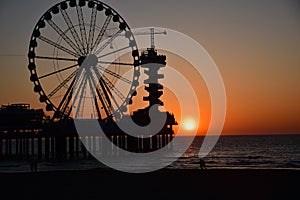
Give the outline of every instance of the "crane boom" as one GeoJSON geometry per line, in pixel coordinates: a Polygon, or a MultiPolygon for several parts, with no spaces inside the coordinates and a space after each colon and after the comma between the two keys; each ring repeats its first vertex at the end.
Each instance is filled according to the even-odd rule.
{"type": "Polygon", "coordinates": [[[155,35],[158,34],[162,34],[167,35],[167,31],[166,30],[162,31],[156,31],[155,28],[150,28],[150,33],[149,31],[141,32],[133,32],[133,35],[150,35],[150,44],[152,49],[155,49],[155,35]]]}
{"type": "MultiPolygon", "coordinates": [[[[149,30],[151,31],[136,32],[132,32],[134,36],[135,34],[135,36],[142,35],[150,35],[150,41],[151,49],[155,49],[155,36],[156,34],[160,34],[167,35],[167,31],[165,30],[163,31],[155,30],[155,28],[150,28],[149,30]]],[[[120,33],[122,34],[118,34],[118,36],[123,36],[126,34],[122,33],[124,34],[120,33]]],[[[114,36],[112,35],[108,36],[110,37],[114,36]]]]}

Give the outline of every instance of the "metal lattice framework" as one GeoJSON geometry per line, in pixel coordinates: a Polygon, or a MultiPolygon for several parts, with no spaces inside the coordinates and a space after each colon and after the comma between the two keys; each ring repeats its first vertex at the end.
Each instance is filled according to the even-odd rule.
{"type": "Polygon", "coordinates": [[[98,118],[103,119],[120,117],[133,97],[129,94],[136,94],[135,90],[138,85],[138,80],[140,73],[140,65],[138,49],[134,38],[129,27],[123,18],[113,9],[109,6],[97,0],[66,0],[55,5],[44,13],[35,26],[30,41],[28,57],[29,61],[28,68],[31,74],[30,79],[34,85],[34,91],[40,95],[40,102],[45,103],[47,112],[53,111],[53,119],[58,119],[69,118],[74,111],[77,117],[83,108],[79,108],[72,111],[72,99],[79,99],[79,105],[84,105],[85,100],[92,97],[86,96],[86,88],[96,88],[94,92],[93,107],[97,112],[98,118]],[[133,73],[130,78],[122,76],[133,67],[133,73]],[[126,56],[122,55],[123,51],[127,50],[131,47],[132,55],[126,56]],[[115,43],[116,39],[125,41],[126,46],[121,46],[115,43]],[[122,91],[115,86],[117,81],[122,82],[122,91]],[[74,93],[74,87],[76,80],[78,88],[74,93]]]}

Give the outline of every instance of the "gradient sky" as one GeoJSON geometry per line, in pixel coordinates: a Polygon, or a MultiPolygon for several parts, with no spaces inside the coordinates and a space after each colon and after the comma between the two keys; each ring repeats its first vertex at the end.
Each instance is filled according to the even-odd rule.
{"type": "MultiPolygon", "coordinates": [[[[300,11],[300,1],[294,0],[190,0],[183,1],[173,0],[153,0],[149,1],[139,0],[105,0],[105,2],[117,10],[125,19],[131,28],[153,26],[170,28],[188,35],[200,43],[208,52],[217,64],[224,79],[228,100],[228,108],[224,132],[232,134],[267,133],[300,133],[300,11]]],[[[45,105],[38,103],[38,96],[33,93],[32,84],[29,80],[29,72],[27,68],[27,55],[28,44],[33,28],[40,17],[46,10],[59,1],[51,0],[16,0],[12,1],[6,0],[0,0],[0,23],[1,27],[0,36],[0,57],[1,61],[0,68],[0,104],[29,102],[34,108],[43,108],[45,105]]],[[[204,101],[204,111],[207,110],[206,119],[209,114],[209,102],[204,101]]]]}

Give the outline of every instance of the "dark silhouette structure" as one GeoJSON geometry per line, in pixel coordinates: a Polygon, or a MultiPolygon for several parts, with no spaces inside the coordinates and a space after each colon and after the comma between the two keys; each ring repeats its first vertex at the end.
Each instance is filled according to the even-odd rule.
{"type": "Polygon", "coordinates": [[[30,132],[35,132],[41,129],[44,121],[45,117],[44,113],[42,109],[37,110],[31,109],[29,104],[13,104],[9,105],[2,105],[0,109],[0,132],[11,133],[23,131],[30,132]]]}
{"type": "MultiPolygon", "coordinates": [[[[156,112],[160,112],[159,110],[159,106],[163,106],[165,104],[159,99],[163,94],[163,86],[159,83],[159,79],[161,79],[165,76],[163,74],[159,74],[158,72],[160,68],[165,67],[166,63],[166,55],[158,55],[156,50],[153,48],[149,48],[143,52],[140,58],[142,67],[145,69],[145,73],[149,76],[143,83],[149,85],[144,88],[150,94],[142,99],[149,102],[149,106],[143,109],[140,109],[134,112],[131,117],[135,123],[141,126],[145,126],[149,124],[151,120],[150,121],[149,112],[150,108],[155,109],[156,112]]],[[[143,152],[150,151],[149,144],[153,142],[148,140],[153,139],[155,144],[157,143],[160,145],[156,148],[152,145],[151,149],[155,150],[164,146],[172,140],[174,132],[172,127],[177,124],[174,115],[168,112],[166,112],[167,119],[165,124],[161,131],[153,136],[152,138],[145,139],[141,139],[141,143],[145,143],[146,150],[144,147],[143,152]]],[[[155,45],[150,45],[153,47],[155,45]]]]}
{"type": "MultiPolygon", "coordinates": [[[[90,157],[90,155],[81,141],[85,141],[86,144],[93,146],[95,151],[101,150],[101,136],[97,135],[91,135],[84,138],[79,138],[72,118],[63,118],[59,120],[52,120],[48,117],[46,117],[42,109],[35,110],[30,108],[30,104],[13,104],[0,107],[0,158],[28,158],[37,156],[38,159],[63,159],[86,158],[90,157]]],[[[172,139],[174,134],[173,127],[177,123],[173,114],[166,112],[167,118],[165,124],[159,133],[154,134],[150,137],[146,138],[142,137],[134,137],[122,132],[113,120],[105,120],[99,119],[99,122],[107,137],[117,146],[131,152],[150,152],[161,148],[168,144],[172,139]]],[[[149,102],[148,106],[142,109],[139,109],[130,116],[135,123],[140,126],[147,126],[150,122],[149,111],[151,106],[159,112],[159,107],[165,104],[159,99],[163,94],[163,87],[158,80],[164,78],[163,74],[159,74],[159,69],[166,65],[166,56],[158,54],[154,48],[149,48],[144,51],[140,57],[140,64],[149,78],[143,83],[146,84],[145,89],[149,94],[142,99],[149,102]]],[[[113,154],[114,149],[108,149],[106,154],[113,154]]],[[[31,165],[34,172],[35,165],[31,165]]]]}
{"type": "MultiPolygon", "coordinates": [[[[164,105],[160,98],[163,93],[163,86],[158,82],[165,76],[158,71],[166,65],[166,56],[158,54],[154,44],[154,34],[166,34],[166,32],[157,32],[152,28],[150,32],[151,46],[140,55],[134,36],[125,20],[112,8],[107,4],[94,0],[65,0],[54,5],[43,14],[36,24],[30,39],[28,53],[28,69],[30,73],[30,80],[34,86],[34,92],[39,95],[39,101],[46,105],[45,109],[52,117],[45,117],[43,110],[31,110],[28,104],[17,104],[2,106],[0,113],[0,158],[27,158],[37,156],[38,159],[64,159],[85,158],[90,156],[83,144],[88,145],[92,151],[101,151],[103,137],[108,137],[117,147],[133,152],[151,152],[163,147],[171,141],[174,135],[173,126],[178,125],[173,114],[166,112],[166,121],[159,133],[154,133],[149,137],[145,137],[142,132],[139,137],[134,137],[124,132],[117,126],[116,121],[129,117],[138,125],[145,126],[151,123],[149,113],[150,107],[160,114],[159,107],[164,105]],[[98,119],[100,125],[105,132],[105,136],[91,135],[80,137],[77,133],[71,113],[78,119],[84,120],[83,109],[86,99],[93,99],[94,118],[98,119]],[[142,99],[150,104],[145,108],[135,111],[130,117],[125,115],[128,105],[133,102],[132,98],[137,94],[138,81],[141,67],[149,78],[143,83],[147,85],[144,89],[150,94],[142,99]],[[127,71],[121,70],[125,67],[132,67],[133,71],[131,81],[122,75],[127,71]],[[131,57],[123,60],[119,53],[125,49],[131,49],[131,57]],[[123,93],[116,85],[116,80],[122,82],[122,87],[126,88],[123,93]],[[123,43],[128,46],[114,45],[116,38],[123,43]],[[85,96],[88,90],[92,91],[93,97],[85,96]],[[72,106],[72,102],[78,102],[76,109],[72,106]],[[108,56],[113,57],[114,61],[106,60],[108,56]],[[49,67],[46,73],[45,66],[49,67]]],[[[104,153],[112,155],[114,148],[107,148],[104,153]]]]}
{"type": "Polygon", "coordinates": [[[15,156],[22,158],[28,158],[30,154],[30,148],[34,150],[33,143],[35,139],[41,143],[41,139],[40,138],[42,134],[44,125],[47,120],[42,109],[34,110],[36,109],[30,109],[30,104],[12,104],[10,105],[2,105],[0,109],[0,158],[4,157],[9,158],[15,156]],[[32,145],[30,146],[30,141],[32,145]]]}

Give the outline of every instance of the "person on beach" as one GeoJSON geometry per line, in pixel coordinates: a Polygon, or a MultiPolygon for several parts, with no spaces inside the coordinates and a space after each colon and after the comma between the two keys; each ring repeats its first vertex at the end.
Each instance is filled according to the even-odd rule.
{"type": "Polygon", "coordinates": [[[30,164],[31,172],[37,172],[37,161],[36,160],[32,160],[30,164]]]}
{"type": "Polygon", "coordinates": [[[200,168],[201,170],[206,169],[205,162],[203,158],[200,158],[200,168]]]}

